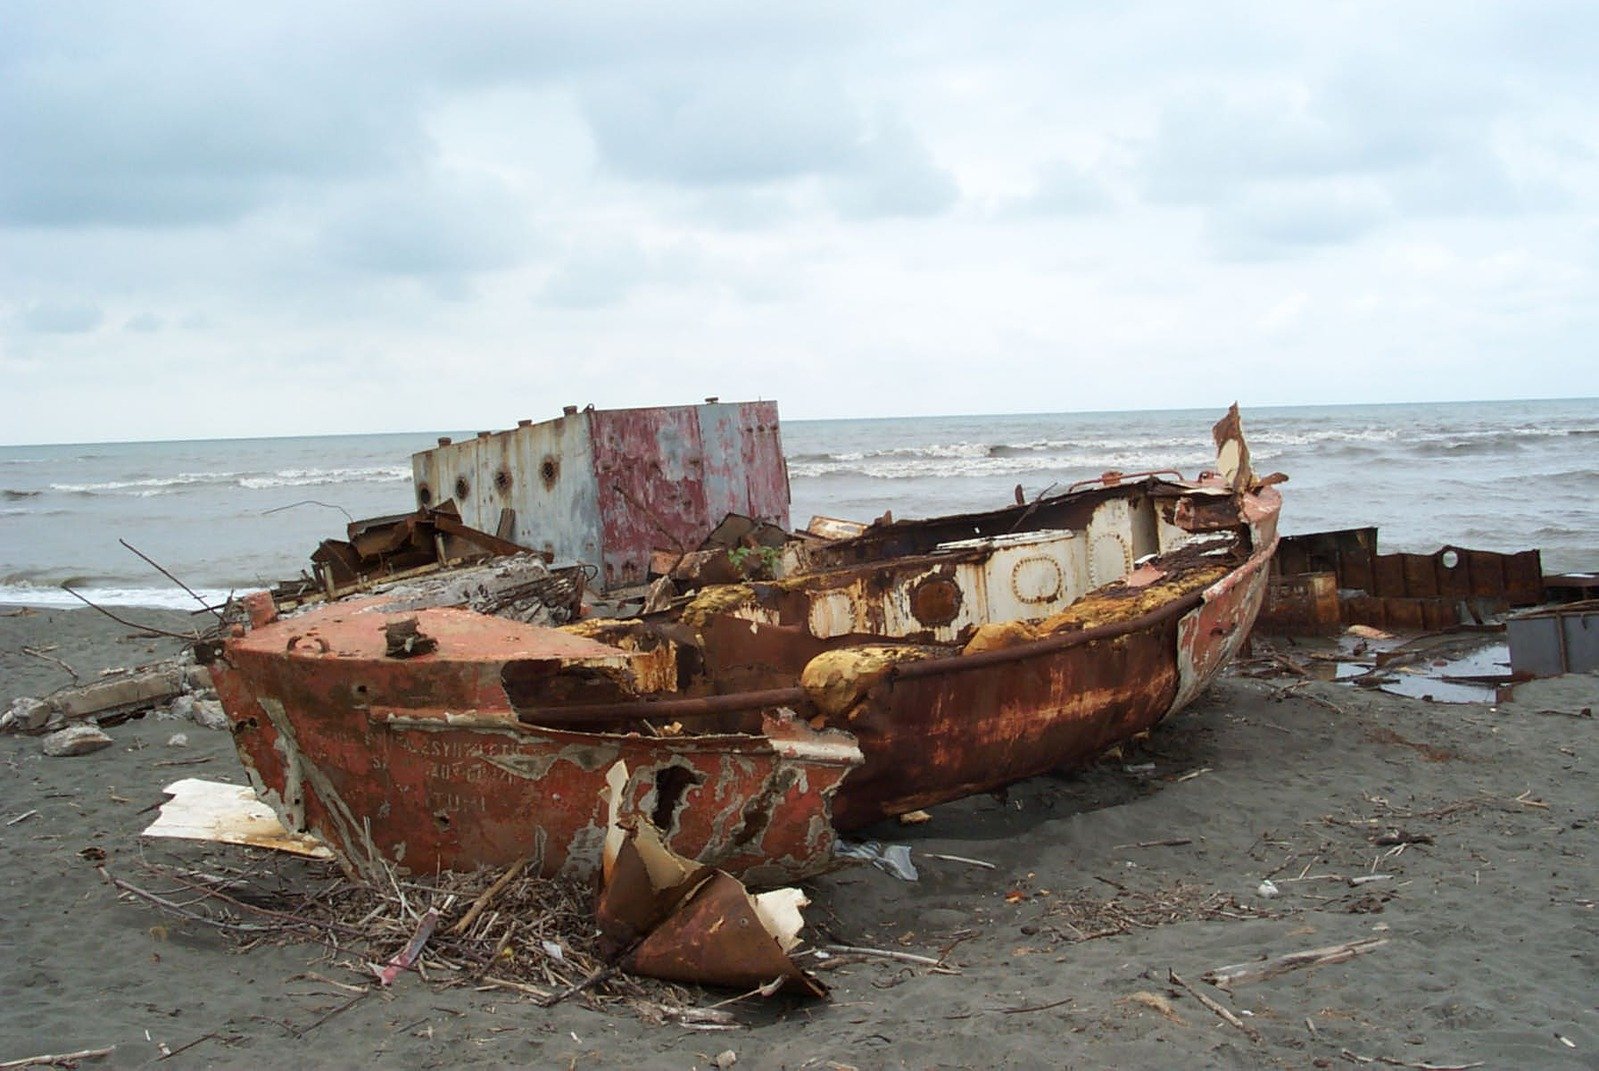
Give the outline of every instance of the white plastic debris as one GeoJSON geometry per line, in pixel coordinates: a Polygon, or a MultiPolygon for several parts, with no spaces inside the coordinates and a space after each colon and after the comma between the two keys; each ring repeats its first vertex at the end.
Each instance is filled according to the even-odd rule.
{"type": "Polygon", "coordinates": [[[835,845],[835,856],[871,863],[892,876],[905,881],[917,881],[920,875],[911,860],[909,845],[886,845],[874,840],[855,843],[840,840],[835,845]]]}
{"type": "Polygon", "coordinates": [[[1281,891],[1278,886],[1269,879],[1266,879],[1261,882],[1257,888],[1257,894],[1264,898],[1273,898],[1279,896],[1281,891]]]}

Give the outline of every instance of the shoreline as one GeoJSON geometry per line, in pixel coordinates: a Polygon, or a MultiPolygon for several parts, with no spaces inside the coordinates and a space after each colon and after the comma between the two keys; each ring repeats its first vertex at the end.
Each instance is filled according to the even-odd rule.
{"type": "MultiPolygon", "coordinates": [[[[927,825],[882,824],[867,835],[911,846],[921,879],[911,884],[864,866],[808,882],[807,939],[940,956],[955,974],[889,961],[855,961],[821,973],[833,996],[821,1004],[732,1004],[745,1028],[713,1035],[568,1003],[546,1011],[513,994],[431,986],[415,975],[319,1024],[362,980],[359,965],[316,945],[263,945],[243,954],[212,930],[115,898],[80,852],[103,850],[113,871],[133,873],[142,858],[295,875],[298,863],[245,849],[138,838],[165,784],[188,775],[244,783],[228,734],[150,716],[108,729],[114,746],[79,758],[44,758],[34,737],[0,737],[0,823],[11,924],[0,931],[1,1060],[116,1045],[113,1055],[84,1067],[139,1066],[175,1050],[168,1067],[358,1064],[703,1067],[727,1049],[748,1067],[1341,1066],[1353,1057],[1415,1066],[1591,1067],[1599,1055],[1599,909],[1594,906],[1599,817],[1593,718],[1599,675],[1574,676],[1520,685],[1511,703],[1443,705],[1315,681],[1285,693],[1284,682],[1230,675],[1122,758],[935,808],[927,825]],[[1309,949],[1376,939],[1363,955],[1223,991],[1201,980],[1208,971],[1309,949]],[[1254,1033],[1227,1023],[1192,994],[1204,992],[1254,1033]]],[[[0,702],[71,683],[59,664],[20,651],[45,649],[82,675],[157,659],[176,641],[143,637],[89,609],[11,611],[0,607],[0,702]]],[[[188,612],[150,610],[128,617],[180,626],[188,612]]],[[[702,1006],[732,994],[704,991],[702,1006]]]]}

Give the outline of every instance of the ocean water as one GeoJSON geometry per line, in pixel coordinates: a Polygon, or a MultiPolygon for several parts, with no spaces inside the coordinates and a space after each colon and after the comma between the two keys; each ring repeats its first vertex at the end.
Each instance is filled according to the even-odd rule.
{"type": "MultiPolygon", "coordinates": [[[[119,542],[125,540],[211,600],[299,574],[319,539],[343,536],[345,521],[412,510],[410,454],[432,446],[439,432],[407,434],[107,444],[0,447],[0,604],[77,605],[63,583],[104,605],[194,607],[193,600],[119,542]]],[[[1541,548],[1546,572],[1599,569],[1599,400],[1575,400],[1245,409],[1244,424],[1257,472],[1286,472],[1284,533],[1377,524],[1381,550],[1430,552],[1445,544],[1500,551],[1541,548]]],[[[1219,411],[1192,410],[784,422],[795,527],[817,514],[868,521],[888,511],[901,518],[992,508],[1012,502],[1018,484],[1029,498],[1115,468],[1127,473],[1172,468],[1191,476],[1214,462],[1209,430],[1219,411]]]]}

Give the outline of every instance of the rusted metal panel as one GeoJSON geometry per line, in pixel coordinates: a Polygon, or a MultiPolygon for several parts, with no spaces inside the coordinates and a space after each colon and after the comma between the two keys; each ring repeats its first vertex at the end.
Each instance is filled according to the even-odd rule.
{"type": "Polygon", "coordinates": [[[618,760],[633,769],[628,806],[660,820],[670,845],[682,854],[761,881],[789,881],[831,867],[830,796],[861,755],[847,736],[769,719],[763,731],[675,738],[523,727],[510,709],[500,679],[507,663],[626,665],[628,653],[580,637],[463,611],[417,610],[418,628],[439,644],[433,653],[398,661],[383,655],[383,627],[394,615],[372,612],[372,603],[344,604],[275,623],[231,640],[213,673],[253,785],[291,829],[314,831],[357,873],[373,873],[379,859],[419,872],[506,864],[529,857],[538,872],[584,874],[598,868],[603,837],[605,771],[618,760]]]}
{"type": "Polygon", "coordinates": [[[704,457],[696,413],[689,407],[597,412],[591,415],[598,500],[602,519],[602,580],[607,588],[642,582],[646,578],[650,552],[657,547],[685,552],[696,548],[715,522],[706,523],[704,457]]]}
{"type": "Polygon", "coordinates": [[[603,532],[602,577],[608,588],[644,581],[652,549],[659,548],[689,552],[730,512],[788,527],[788,494],[774,403],[759,403],[602,411],[591,413],[595,471],[603,532]]]}
{"type": "Polygon", "coordinates": [[[1180,710],[1200,694],[1240,649],[1250,633],[1264,600],[1269,574],[1269,563],[1276,548],[1274,541],[1261,547],[1244,566],[1232,572],[1205,590],[1202,605],[1179,620],[1177,659],[1179,690],[1166,714],[1180,710]]]}
{"type": "Polygon", "coordinates": [[[516,521],[511,541],[557,558],[598,564],[601,541],[600,517],[591,457],[588,413],[577,413],[413,454],[413,480],[419,503],[425,506],[455,499],[464,524],[483,531],[497,531],[504,508],[514,509],[516,521]]]}
{"type": "Polygon", "coordinates": [[[413,478],[419,503],[431,506],[453,498],[466,525],[486,532],[498,531],[504,510],[515,511],[514,542],[557,558],[584,562],[598,568],[604,588],[621,586],[645,580],[653,549],[693,550],[729,512],[788,527],[788,487],[775,402],[757,402],[622,410],[574,410],[557,419],[441,445],[413,456],[413,478]]]}
{"type": "Polygon", "coordinates": [[[1342,624],[1336,573],[1323,571],[1273,577],[1269,585],[1266,600],[1259,619],[1278,629],[1314,632],[1337,632],[1342,624]]]}
{"type": "MultiPolygon", "coordinates": [[[[1301,584],[1306,574],[1330,570],[1337,576],[1343,623],[1402,630],[1438,630],[1511,606],[1534,605],[1544,597],[1540,555],[1536,550],[1507,554],[1446,546],[1431,554],[1376,554],[1377,529],[1365,528],[1284,537],[1274,566],[1277,589],[1292,603],[1292,585],[1301,584]]],[[[1290,631],[1305,626],[1296,611],[1272,606],[1263,617],[1273,628],[1290,631]]]]}
{"type": "Polygon", "coordinates": [[[782,989],[807,996],[825,996],[826,987],[798,967],[788,953],[796,945],[803,920],[798,911],[809,901],[796,889],[779,889],[754,897],[732,876],[680,857],[662,844],[656,826],[641,815],[613,818],[605,855],[604,878],[596,910],[603,949],[633,973],[693,984],[724,986],[742,991],[782,989]]]}

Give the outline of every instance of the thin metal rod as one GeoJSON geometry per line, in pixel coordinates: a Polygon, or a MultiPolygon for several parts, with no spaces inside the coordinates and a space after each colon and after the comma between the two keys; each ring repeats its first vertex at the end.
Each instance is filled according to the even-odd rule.
{"type": "Polygon", "coordinates": [[[142,631],[190,642],[194,642],[200,638],[198,632],[192,635],[173,632],[151,626],[136,623],[117,616],[83,596],[63,583],[62,589],[91,608],[122,625],[142,631]]]}
{"type": "Polygon", "coordinates": [[[164,567],[139,550],[124,539],[118,539],[119,543],[174,582],[198,602],[206,610],[214,614],[220,622],[224,620],[223,615],[215,608],[210,606],[203,598],[164,567]]]}

